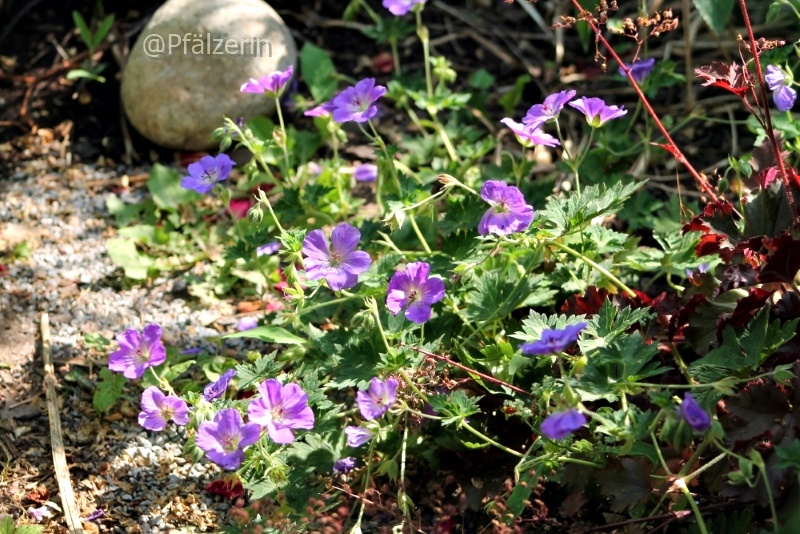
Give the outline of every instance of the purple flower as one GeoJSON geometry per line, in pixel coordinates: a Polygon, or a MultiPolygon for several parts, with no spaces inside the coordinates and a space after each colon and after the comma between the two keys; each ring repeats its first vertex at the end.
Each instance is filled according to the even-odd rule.
{"type": "Polygon", "coordinates": [[[234,162],[225,154],[220,154],[215,157],[208,155],[203,157],[197,162],[192,163],[188,167],[189,175],[183,177],[180,184],[185,189],[191,189],[201,194],[205,194],[209,192],[214,188],[215,184],[226,179],[234,166],[234,162]]]}
{"type": "Polygon", "coordinates": [[[356,459],[353,457],[348,457],[335,461],[333,467],[333,472],[336,473],[346,474],[355,468],[356,463],[356,459]]]}
{"type": "MultiPolygon", "coordinates": [[[[39,508],[34,508],[32,507],[28,509],[28,513],[32,519],[33,519],[37,522],[42,522],[44,519],[52,517],[52,513],[50,511],[48,507],[43,505],[39,508]]],[[[12,526],[12,530],[14,530],[13,525],[12,526]]]]}
{"type": "Polygon", "coordinates": [[[265,244],[258,247],[257,246],[256,253],[257,256],[268,255],[272,255],[280,249],[281,245],[279,241],[272,241],[265,244]]]}
{"type": "Polygon", "coordinates": [[[522,345],[521,349],[524,354],[537,354],[541,355],[560,352],[564,350],[578,339],[580,332],[588,325],[584,322],[566,326],[563,330],[543,329],[540,340],[522,345]]]}
{"type": "Polygon", "coordinates": [[[361,164],[356,166],[353,172],[356,181],[365,182],[374,182],[377,178],[378,173],[378,169],[377,165],[373,164],[361,164]]]}
{"type": "Polygon", "coordinates": [[[373,437],[372,431],[366,428],[358,426],[347,426],[345,429],[345,433],[347,437],[347,445],[354,448],[357,448],[366,443],[373,437]]]}
{"type": "Polygon", "coordinates": [[[104,510],[98,508],[88,516],[84,519],[87,521],[94,521],[101,518],[105,516],[105,514],[104,510]]]}
{"type": "Polygon", "coordinates": [[[337,291],[350,288],[356,285],[359,275],[368,269],[372,261],[368,253],[356,250],[361,236],[360,231],[347,223],[341,223],[332,230],[330,249],[327,240],[322,230],[317,229],[310,232],[304,240],[302,250],[305,255],[304,264],[308,278],[314,280],[325,278],[330,288],[337,291]]]}
{"type": "Polygon", "coordinates": [[[484,236],[490,233],[500,235],[506,235],[517,232],[521,232],[528,228],[534,217],[534,211],[532,206],[526,204],[524,197],[517,187],[508,185],[504,182],[495,180],[490,180],[485,182],[481,190],[481,197],[492,206],[486,211],[478,225],[478,233],[484,236]]]}
{"type": "Polygon", "coordinates": [[[222,396],[228,386],[230,381],[236,374],[235,369],[228,369],[222,374],[218,380],[209,384],[204,388],[203,395],[206,401],[210,402],[222,396]]]}
{"type": "Polygon", "coordinates": [[[316,177],[320,175],[324,170],[322,166],[315,162],[309,162],[306,166],[307,171],[312,177],[316,177]]]}
{"type": "Polygon", "coordinates": [[[135,329],[129,329],[116,337],[121,349],[110,353],[108,365],[111,371],[122,372],[124,377],[130,379],[139,379],[148,367],[160,365],[166,358],[166,350],[161,340],[162,330],[158,324],[150,324],[145,326],[141,334],[135,329]]]}
{"type": "Polygon", "coordinates": [[[382,5],[390,11],[394,16],[402,16],[406,14],[415,6],[419,4],[424,4],[426,0],[383,0],[382,5]]]}
{"type": "Polygon", "coordinates": [[[534,105],[528,110],[525,116],[522,120],[523,124],[531,128],[537,128],[545,123],[556,119],[566,103],[570,101],[576,94],[576,90],[567,90],[552,94],[546,97],[543,103],[534,105]]]}
{"type": "Polygon", "coordinates": [[[654,66],[656,59],[654,58],[647,58],[649,59],[636,61],[632,64],[624,63],[618,68],[618,72],[621,76],[625,77],[628,70],[630,70],[631,76],[637,83],[641,83],[651,72],[654,66]]]}
{"type": "Polygon", "coordinates": [[[258,327],[258,318],[254,316],[247,316],[239,320],[236,327],[237,331],[244,331],[252,329],[258,327]]]}
{"type": "Polygon", "coordinates": [[[710,428],[712,424],[711,418],[706,411],[701,408],[690,393],[685,393],[683,401],[680,405],[679,410],[679,414],[694,431],[703,432],[710,428]]]}
{"type": "Polygon", "coordinates": [[[205,451],[209,459],[226,469],[233,470],[239,467],[244,459],[244,448],[258,441],[261,433],[261,427],[255,423],[243,424],[243,420],[237,409],[229,408],[219,411],[212,422],[206,421],[200,424],[198,430],[196,438],[196,444],[201,450],[205,451]]]}
{"type": "Polygon", "coordinates": [[[444,282],[439,278],[429,278],[430,264],[422,262],[414,262],[407,265],[404,272],[396,272],[388,284],[386,304],[388,309],[396,316],[402,308],[406,308],[405,315],[408,320],[421,324],[429,320],[431,316],[431,306],[442,299],[445,293],[444,282]]]}
{"type": "Polygon", "coordinates": [[[291,383],[284,386],[276,379],[268,379],[257,387],[261,397],[250,403],[248,410],[248,417],[250,421],[266,427],[269,437],[277,444],[287,444],[294,441],[294,435],[291,429],[312,429],[315,421],[313,412],[307,404],[308,396],[297,384],[291,383]]]}
{"type": "Polygon", "coordinates": [[[779,111],[787,111],[791,109],[795,102],[797,94],[795,90],[790,87],[791,82],[785,72],[775,65],[768,65],[764,76],[769,88],[773,92],[772,96],[776,107],[779,111]]]}
{"type": "Polygon", "coordinates": [[[173,395],[167,396],[156,387],[152,386],[144,390],[141,399],[141,411],[138,417],[138,423],[147,430],[156,431],[162,431],[170,420],[180,426],[186,425],[189,421],[189,410],[186,402],[178,397],[173,395]]]}
{"type": "Polygon", "coordinates": [[[328,101],[304,112],[304,116],[317,117],[329,117],[336,106],[333,103],[333,101],[328,101]]]}
{"type": "Polygon", "coordinates": [[[561,440],[571,433],[577,430],[587,423],[587,418],[576,409],[571,409],[567,411],[555,413],[547,417],[541,424],[541,433],[551,440],[561,440]]]}
{"type": "Polygon", "coordinates": [[[534,145],[541,145],[553,147],[561,145],[558,139],[553,136],[542,131],[540,123],[535,123],[528,125],[516,122],[510,118],[505,118],[500,121],[507,126],[515,135],[519,143],[524,147],[529,148],[534,145]]]}
{"type": "Polygon", "coordinates": [[[396,400],[396,394],[398,386],[398,381],[390,377],[385,382],[375,377],[370,382],[368,389],[357,393],[357,402],[361,415],[368,420],[373,420],[378,418],[385,413],[396,400]]]}
{"type": "Polygon", "coordinates": [[[259,94],[264,93],[270,96],[274,97],[282,90],[293,75],[293,65],[291,65],[284,71],[276,71],[265,76],[258,80],[252,78],[241,86],[240,91],[246,93],[254,93],[259,94]]]}
{"type": "Polygon", "coordinates": [[[368,78],[358,82],[355,86],[347,88],[340,93],[332,100],[333,106],[332,115],[335,122],[341,123],[350,121],[361,122],[367,121],[377,113],[377,107],[373,104],[379,98],[385,94],[386,88],[380,85],[376,86],[374,78],[368,78]]]}
{"type": "Polygon", "coordinates": [[[589,125],[593,128],[597,128],[602,126],[609,120],[620,117],[626,114],[627,110],[617,106],[608,106],[601,98],[592,98],[582,97],[581,99],[569,103],[570,106],[580,111],[584,114],[589,125]]]}
{"type": "Polygon", "coordinates": [[[689,269],[685,269],[685,273],[687,277],[692,277],[695,273],[700,274],[708,272],[710,265],[708,262],[706,262],[699,265],[695,270],[689,269]]]}

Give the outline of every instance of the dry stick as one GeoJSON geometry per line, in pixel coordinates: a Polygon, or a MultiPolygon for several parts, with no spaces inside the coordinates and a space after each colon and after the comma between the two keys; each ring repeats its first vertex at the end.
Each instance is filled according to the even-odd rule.
{"type": "Polygon", "coordinates": [[[42,354],[44,362],[44,383],[46,390],[46,397],[49,419],[54,468],[55,474],[58,484],[62,507],[70,534],[83,534],[81,518],[76,505],[66,460],[59,413],[58,408],[58,399],[56,391],[56,380],[52,360],[52,353],[49,317],[46,312],[41,315],[41,328],[42,354]]]}
{"type": "Polygon", "coordinates": [[[795,205],[790,181],[773,130],[765,83],[760,61],[757,45],[747,9],[745,0],[740,0],[739,2],[750,44],[750,51],[753,56],[761,94],[762,108],[764,112],[766,121],[766,133],[774,151],[777,162],[786,193],[792,215],[793,223],[798,224],[798,216],[797,209],[795,205]]]}
{"type": "Polygon", "coordinates": [[[463,370],[476,375],[488,381],[507,387],[512,390],[532,397],[531,393],[498,379],[482,373],[450,359],[445,356],[435,354],[415,346],[410,346],[411,349],[424,355],[433,358],[438,359],[463,370]]]}
{"type": "MultiPolygon", "coordinates": [[[[631,74],[630,69],[623,69],[638,97],[668,144],[668,150],[676,160],[684,166],[693,177],[700,187],[714,202],[718,202],[719,198],[716,193],[705,178],[691,165],[683,153],[674,141],[631,74]]],[[[595,34],[596,38],[601,42],[613,58],[621,65],[624,65],[622,60],[604,37],[592,18],[590,13],[580,6],[578,0],[571,0],[571,2],[579,12],[589,14],[589,16],[582,19],[588,23],[595,34]]]]}

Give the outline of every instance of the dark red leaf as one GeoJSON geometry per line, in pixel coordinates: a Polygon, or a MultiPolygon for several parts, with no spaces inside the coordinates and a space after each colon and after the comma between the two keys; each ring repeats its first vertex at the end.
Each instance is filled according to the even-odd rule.
{"type": "Polygon", "coordinates": [[[793,238],[787,232],[775,238],[765,238],[763,241],[765,247],[770,253],[768,258],[758,274],[758,281],[762,283],[792,283],[800,267],[800,241],[793,238]]]}
{"type": "Polygon", "coordinates": [[[240,480],[230,480],[223,478],[212,481],[206,486],[205,491],[211,494],[223,496],[225,499],[232,500],[244,495],[244,490],[240,480]]]}
{"type": "Polygon", "coordinates": [[[702,66],[694,70],[698,77],[704,80],[703,86],[714,86],[722,88],[731,92],[741,97],[749,90],[751,86],[747,72],[743,69],[741,65],[734,63],[729,65],[722,62],[715,61],[710,65],[702,66]]]}

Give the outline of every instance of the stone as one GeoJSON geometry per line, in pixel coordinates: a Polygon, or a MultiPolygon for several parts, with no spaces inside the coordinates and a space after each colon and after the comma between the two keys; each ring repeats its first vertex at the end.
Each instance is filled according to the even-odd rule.
{"type": "Polygon", "coordinates": [[[274,113],[274,100],[264,95],[240,93],[240,87],[251,78],[258,79],[277,70],[284,70],[297,61],[297,51],[290,33],[280,16],[262,0],[169,0],[155,12],[139,36],[123,71],[121,93],[124,110],[131,123],[143,136],[164,147],[188,151],[208,149],[216,145],[211,139],[212,132],[223,124],[223,118],[249,117],[274,113]]]}

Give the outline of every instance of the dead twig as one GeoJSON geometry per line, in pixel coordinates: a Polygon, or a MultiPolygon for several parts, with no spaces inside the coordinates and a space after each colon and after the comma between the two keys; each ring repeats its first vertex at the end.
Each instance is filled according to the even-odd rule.
{"type": "Polygon", "coordinates": [[[52,450],[55,475],[58,484],[62,508],[70,534],[83,534],[81,519],[76,503],[66,459],[61,426],[56,388],[56,379],[52,359],[52,350],[49,319],[48,313],[44,312],[41,317],[40,327],[41,331],[42,353],[44,364],[44,383],[46,391],[46,400],[49,418],[52,450]]]}

